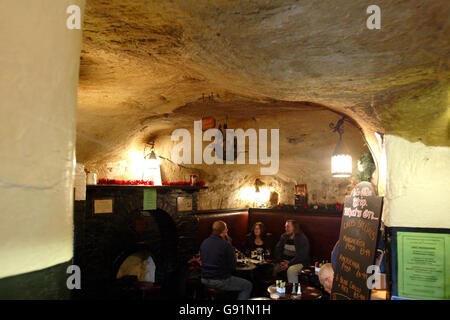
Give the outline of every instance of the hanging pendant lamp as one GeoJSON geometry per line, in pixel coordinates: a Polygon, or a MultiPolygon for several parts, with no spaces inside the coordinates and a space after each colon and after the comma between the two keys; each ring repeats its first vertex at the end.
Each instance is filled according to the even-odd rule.
{"type": "Polygon", "coordinates": [[[334,126],[331,122],[330,126],[333,130],[339,134],[339,140],[332,155],[331,160],[331,170],[332,176],[337,178],[346,177],[350,177],[352,174],[352,158],[348,150],[344,144],[342,140],[343,130],[342,126],[346,116],[345,116],[334,126]]]}

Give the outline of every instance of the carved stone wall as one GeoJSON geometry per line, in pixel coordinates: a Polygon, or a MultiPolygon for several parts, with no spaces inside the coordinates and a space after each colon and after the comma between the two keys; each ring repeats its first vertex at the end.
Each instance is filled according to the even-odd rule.
{"type": "Polygon", "coordinates": [[[151,252],[156,265],[155,279],[158,284],[165,285],[172,274],[177,272],[197,250],[197,220],[193,214],[197,207],[197,188],[182,187],[88,186],[85,207],[85,211],[80,203],[76,205],[75,220],[75,263],[81,266],[82,275],[82,297],[97,297],[107,295],[109,286],[113,283],[117,272],[124,259],[129,255],[143,248],[151,252]],[[155,188],[157,193],[157,210],[149,210],[143,211],[143,188],[155,188]],[[95,199],[113,199],[113,213],[93,214],[93,204],[95,199]],[[192,197],[193,211],[189,212],[177,212],[177,197],[192,197]]]}

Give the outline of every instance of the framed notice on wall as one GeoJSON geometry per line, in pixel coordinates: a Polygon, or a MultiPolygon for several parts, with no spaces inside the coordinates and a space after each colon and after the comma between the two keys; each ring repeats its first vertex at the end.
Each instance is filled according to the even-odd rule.
{"type": "Polygon", "coordinates": [[[450,299],[450,230],[446,229],[402,228],[393,228],[393,291],[393,296],[397,297],[417,299],[450,299]]]}
{"type": "Polygon", "coordinates": [[[113,198],[110,198],[106,199],[94,199],[94,203],[93,205],[94,209],[93,213],[96,214],[104,214],[113,213],[113,198]]]}
{"type": "Polygon", "coordinates": [[[177,197],[177,211],[180,212],[188,211],[192,211],[192,197],[177,197]]]}

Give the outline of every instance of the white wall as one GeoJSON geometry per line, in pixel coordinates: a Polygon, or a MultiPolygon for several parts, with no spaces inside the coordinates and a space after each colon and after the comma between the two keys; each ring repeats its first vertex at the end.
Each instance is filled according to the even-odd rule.
{"type": "Polygon", "coordinates": [[[0,278],[41,269],[70,260],[73,255],[73,177],[78,74],[81,43],[81,30],[69,30],[66,26],[67,15],[66,8],[73,3],[84,9],[84,0],[1,0],[0,5],[0,160],[0,278]]]}
{"type": "Polygon", "coordinates": [[[450,147],[430,147],[418,142],[412,143],[402,138],[391,135],[385,135],[385,143],[387,163],[387,189],[384,206],[384,221],[387,226],[391,226],[435,228],[450,228],[450,147]]]}

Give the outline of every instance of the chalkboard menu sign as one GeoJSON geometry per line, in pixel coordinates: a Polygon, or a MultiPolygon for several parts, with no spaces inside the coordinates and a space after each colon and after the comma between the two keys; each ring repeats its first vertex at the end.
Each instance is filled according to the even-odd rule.
{"type": "Polygon", "coordinates": [[[367,300],[370,296],[370,290],[367,284],[367,280],[370,275],[366,273],[369,265],[374,265],[378,233],[381,217],[382,197],[376,196],[373,188],[368,182],[358,184],[352,192],[352,195],[345,198],[345,202],[343,216],[341,224],[338,253],[335,269],[333,284],[331,295],[331,299],[336,300],[367,300]]]}

